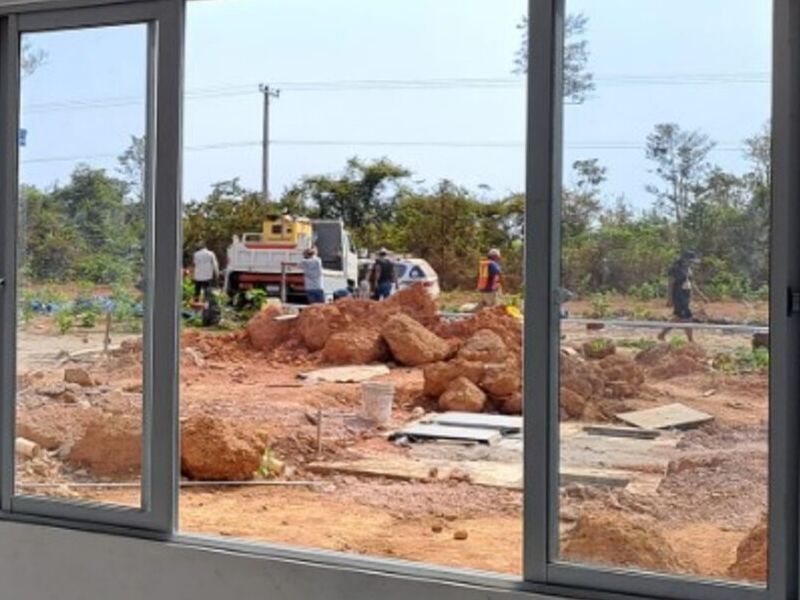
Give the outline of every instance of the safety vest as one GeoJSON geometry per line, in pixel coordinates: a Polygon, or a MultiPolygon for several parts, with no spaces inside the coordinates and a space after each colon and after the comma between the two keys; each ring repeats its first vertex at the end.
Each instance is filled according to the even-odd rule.
{"type": "Polygon", "coordinates": [[[480,291],[494,291],[499,286],[499,275],[493,283],[492,289],[489,288],[491,275],[490,274],[490,266],[493,261],[488,259],[480,260],[478,273],[477,289],[480,291]]]}

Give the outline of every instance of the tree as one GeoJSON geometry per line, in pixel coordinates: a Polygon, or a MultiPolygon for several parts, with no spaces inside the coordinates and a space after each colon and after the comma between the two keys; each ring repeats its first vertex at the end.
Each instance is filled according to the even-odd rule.
{"type": "Polygon", "coordinates": [[[562,224],[564,236],[568,237],[579,235],[587,230],[599,215],[601,208],[600,187],[606,180],[607,169],[599,165],[599,161],[595,159],[575,161],[572,166],[576,176],[576,184],[574,188],[566,188],[562,195],[562,224]]]}
{"type": "Polygon", "coordinates": [[[705,181],[711,170],[707,155],[715,145],[706,134],[699,131],[683,131],[679,125],[672,123],[656,124],[654,132],[647,136],[646,157],[655,164],[653,172],[664,182],[665,186],[647,185],[646,190],[656,197],[657,208],[670,215],[679,225],[694,201],[702,191],[705,181]]]}
{"type": "Polygon", "coordinates": [[[394,234],[392,241],[393,248],[426,259],[437,272],[443,289],[468,288],[474,286],[478,261],[485,250],[481,232],[481,203],[470,196],[467,191],[446,180],[439,183],[435,190],[429,193],[415,193],[404,196],[398,204],[392,230],[394,234]]]}
{"type": "Polygon", "coordinates": [[[128,193],[134,198],[140,201],[144,201],[144,195],[146,171],[146,141],[144,136],[139,136],[131,135],[131,142],[128,148],[117,159],[119,164],[118,171],[128,185],[128,193]]]}
{"type": "Polygon", "coordinates": [[[40,49],[36,49],[29,43],[23,43],[20,61],[20,68],[21,72],[24,77],[32,75],[35,71],[45,63],[47,59],[47,53],[40,49]]]}
{"type": "MultiPolygon", "coordinates": [[[[567,15],[564,24],[564,32],[565,38],[564,53],[563,94],[566,99],[575,103],[583,103],[587,98],[588,94],[596,88],[593,75],[588,69],[588,64],[590,55],[588,41],[584,37],[588,23],[588,17],[581,13],[567,15]]],[[[520,74],[528,73],[529,39],[529,18],[525,15],[517,27],[522,33],[522,41],[514,62],[515,66],[514,72],[520,74]]]]}
{"type": "Polygon", "coordinates": [[[354,235],[356,243],[370,248],[379,242],[381,225],[391,222],[405,180],[410,176],[410,171],[386,159],[366,163],[356,157],[349,160],[344,171],[340,176],[323,175],[306,177],[286,192],[282,201],[288,205],[306,206],[311,216],[321,219],[341,219],[354,235]]]}
{"type": "Polygon", "coordinates": [[[242,187],[237,179],[220,182],[213,185],[211,194],[204,201],[187,203],[184,210],[184,264],[190,264],[192,255],[201,240],[220,258],[225,257],[234,235],[240,236],[244,234],[261,231],[264,220],[278,209],[264,203],[260,193],[242,187]]]}

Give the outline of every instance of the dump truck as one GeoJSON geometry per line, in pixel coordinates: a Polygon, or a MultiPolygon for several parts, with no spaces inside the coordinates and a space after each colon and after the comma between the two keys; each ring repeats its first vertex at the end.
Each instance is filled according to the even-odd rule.
{"type": "Polygon", "coordinates": [[[347,288],[348,280],[358,281],[358,255],[350,236],[341,220],[311,220],[306,218],[282,215],[269,218],[263,222],[262,231],[235,236],[227,252],[227,263],[225,271],[225,290],[232,298],[239,292],[256,288],[264,290],[268,296],[279,298],[287,302],[306,303],[303,271],[300,265],[305,250],[315,247],[322,262],[326,300],[331,300],[335,291],[347,288]]]}

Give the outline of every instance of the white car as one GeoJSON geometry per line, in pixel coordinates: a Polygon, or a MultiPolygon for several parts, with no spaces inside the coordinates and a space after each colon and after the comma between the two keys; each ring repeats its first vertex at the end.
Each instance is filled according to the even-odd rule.
{"type": "Polygon", "coordinates": [[[436,300],[439,296],[441,291],[440,288],[438,274],[425,259],[412,258],[399,260],[395,262],[395,268],[399,289],[404,289],[421,282],[430,295],[436,300]]]}
{"type": "MultiPolygon", "coordinates": [[[[398,283],[398,288],[402,290],[416,284],[421,283],[426,288],[428,292],[434,299],[438,298],[441,292],[437,273],[426,260],[415,258],[402,258],[400,259],[392,259],[395,265],[396,276],[398,283]]],[[[359,282],[363,280],[368,279],[371,267],[374,263],[374,259],[359,259],[359,282]]]]}

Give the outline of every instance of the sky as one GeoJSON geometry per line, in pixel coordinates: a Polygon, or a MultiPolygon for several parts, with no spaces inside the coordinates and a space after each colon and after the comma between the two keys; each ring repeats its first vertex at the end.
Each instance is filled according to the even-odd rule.
{"type": "MultiPolygon", "coordinates": [[[[340,173],[348,157],[389,158],[412,170],[414,181],[429,188],[445,177],[491,200],[524,189],[525,77],[513,73],[513,60],[520,43],[519,21],[526,12],[525,0],[192,0],[188,10],[184,144],[184,200],[203,198],[214,182],[239,177],[248,188],[260,189],[262,106],[259,83],[267,83],[282,91],[271,107],[271,194],[277,195],[304,175],[340,173]]],[[[654,180],[644,156],[644,140],[656,123],[673,121],[688,129],[702,129],[720,144],[710,158],[721,166],[739,173],[746,166],[741,155],[741,141],[762,129],[770,114],[771,1],[763,0],[568,0],[567,11],[587,15],[590,65],[598,86],[586,103],[565,107],[565,183],[573,181],[569,167],[577,159],[596,158],[609,170],[604,192],[608,202],[621,195],[641,209],[653,202],[643,189],[654,180]]],[[[46,64],[23,81],[22,125],[29,133],[22,154],[22,181],[44,187],[65,181],[78,162],[113,170],[130,137],[144,132],[146,36],[142,25],[91,30],[33,34],[24,40],[47,54],[46,64]]]]}

